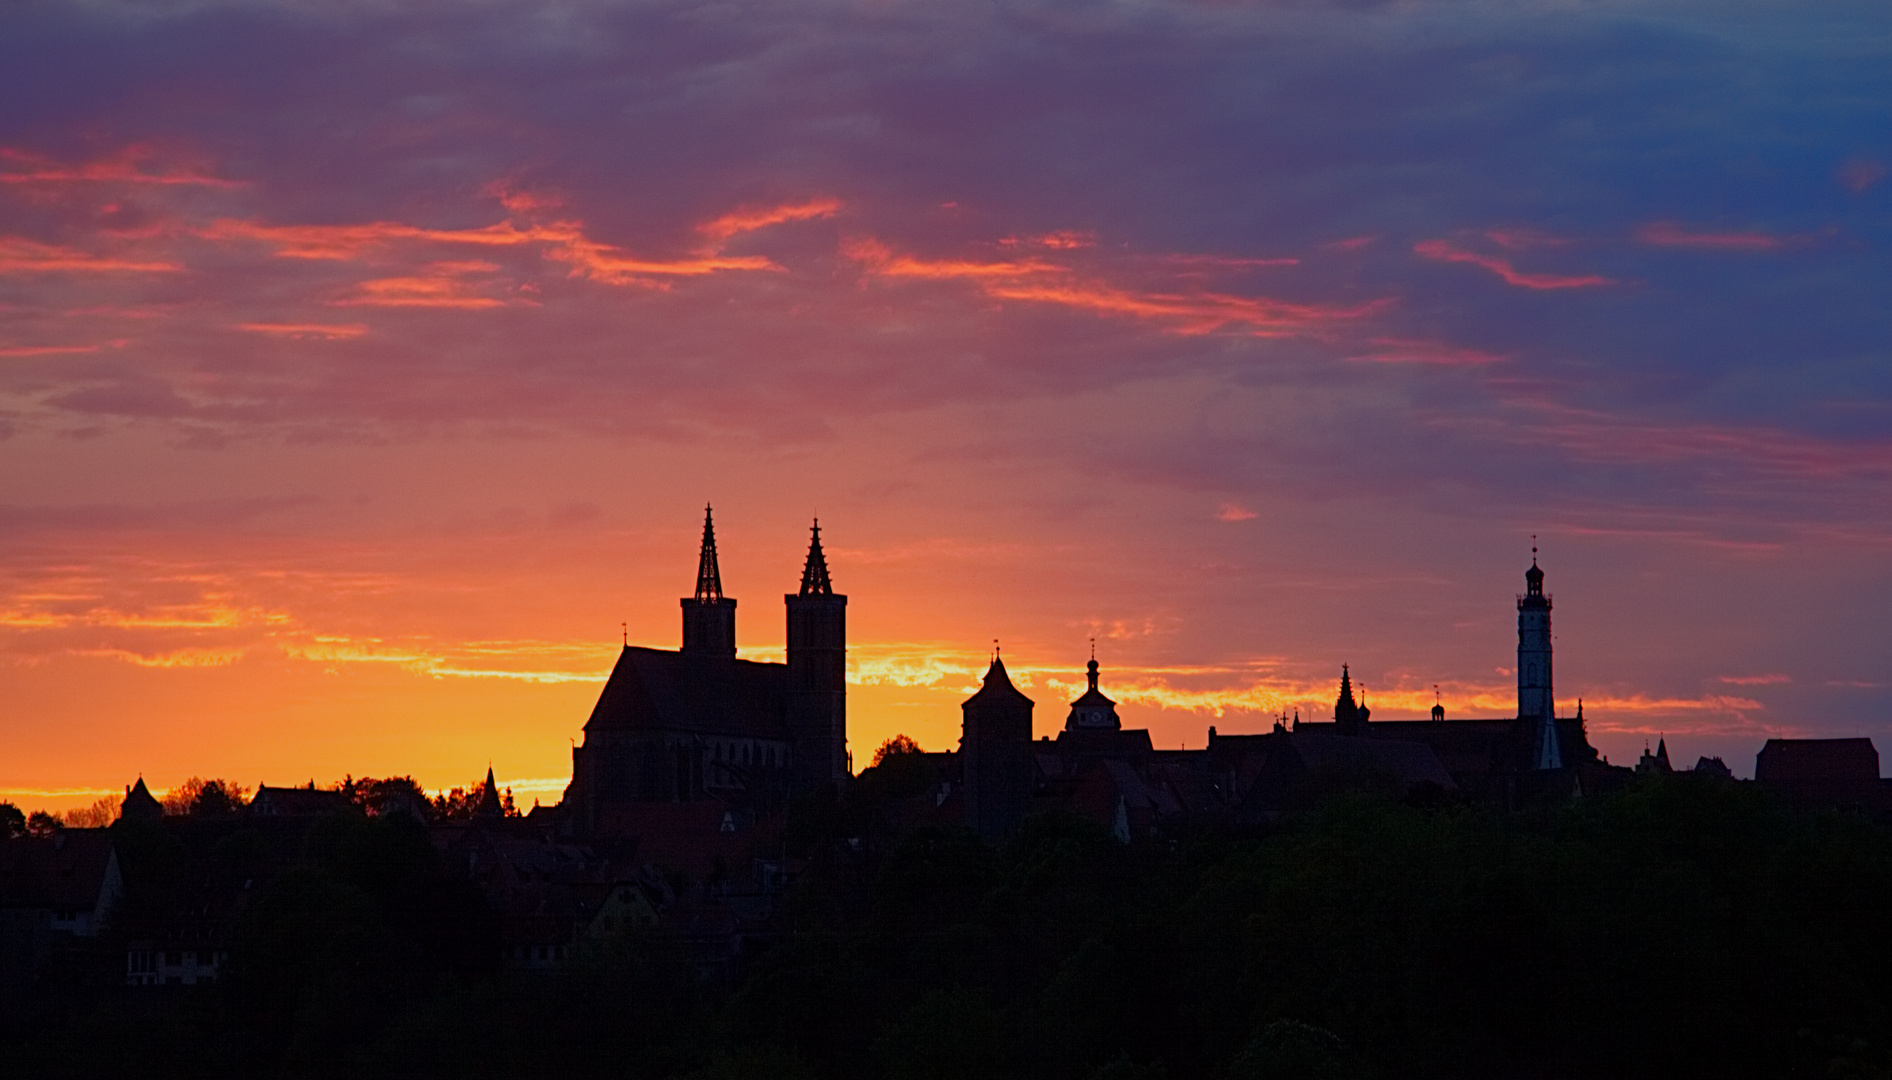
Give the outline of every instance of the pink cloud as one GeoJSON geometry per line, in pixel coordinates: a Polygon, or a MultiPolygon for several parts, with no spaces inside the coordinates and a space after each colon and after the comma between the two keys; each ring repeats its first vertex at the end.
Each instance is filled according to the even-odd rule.
{"type": "Polygon", "coordinates": [[[1691,232],[1674,222],[1652,222],[1637,229],[1636,238],[1643,243],[1659,246],[1684,247],[1734,251],[1763,251],[1777,249],[1783,245],[1783,239],[1761,233],[1717,233],[1691,232]]]}
{"type": "Polygon", "coordinates": [[[1236,522],[1256,519],[1259,515],[1256,511],[1249,510],[1234,503],[1223,503],[1215,516],[1219,520],[1227,522],[1236,522]]]}
{"type": "Polygon", "coordinates": [[[1085,230],[1062,230],[1035,236],[1001,238],[997,243],[1002,247],[1033,246],[1056,250],[1072,250],[1097,246],[1098,238],[1096,232],[1085,230]]]}
{"type": "Polygon", "coordinates": [[[179,264],[92,254],[80,250],[37,242],[17,237],[0,237],[0,274],[27,274],[51,272],[96,273],[136,273],[171,272],[183,269],[179,264]]]}
{"type": "Polygon", "coordinates": [[[1768,674],[1745,676],[1720,676],[1719,681],[1733,685],[1749,686],[1754,685],[1777,685],[1791,683],[1793,678],[1785,674],[1773,673],[1768,674]]]}
{"type": "Polygon", "coordinates": [[[368,333],[368,327],[362,324],[279,323],[265,322],[252,322],[236,324],[236,329],[273,336],[310,340],[342,340],[360,337],[368,333]]]}
{"type": "Polygon", "coordinates": [[[1508,356],[1436,342],[1381,338],[1372,338],[1369,343],[1379,347],[1378,351],[1348,358],[1354,360],[1390,364],[1423,364],[1443,366],[1478,366],[1506,361],[1508,356]]]}
{"type": "Polygon", "coordinates": [[[1881,162],[1861,159],[1848,162],[1840,168],[1838,175],[1839,181],[1853,193],[1862,193],[1874,186],[1891,172],[1886,165],[1881,162]]]}
{"type": "Polygon", "coordinates": [[[24,358],[54,355],[79,354],[95,353],[103,346],[97,345],[83,346],[0,346],[0,358],[24,358]]]}
{"type": "Polygon", "coordinates": [[[432,264],[422,274],[384,278],[361,282],[352,294],[332,302],[338,306],[417,307],[474,310],[503,306],[505,301],[480,293],[476,284],[463,280],[470,275],[486,273],[498,269],[493,264],[474,262],[444,262],[432,264]]]}
{"type": "Polygon", "coordinates": [[[1491,229],[1486,231],[1484,235],[1493,242],[1509,250],[1520,251],[1549,246],[1562,246],[1568,244],[1570,240],[1528,228],[1518,229],[1491,229]]]}
{"type": "Polygon", "coordinates": [[[983,261],[972,259],[931,260],[893,253],[886,245],[874,239],[854,239],[844,242],[843,255],[862,264],[869,274],[881,277],[968,281],[992,298],[1048,304],[1162,324],[1170,332],[1189,336],[1228,331],[1262,338],[1314,333],[1342,322],[1363,318],[1383,309],[1391,301],[1377,300],[1349,306],[1308,304],[1206,291],[1138,289],[1080,276],[1064,266],[1038,259],[983,261]]]}
{"type": "Polygon", "coordinates": [[[1550,290],[1591,287],[1615,284],[1613,279],[1596,275],[1564,276],[1520,272],[1505,260],[1464,250],[1442,240],[1427,240],[1414,244],[1414,251],[1423,257],[1442,261],[1464,263],[1477,266],[1500,276],[1507,284],[1537,290],[1550,290]]]}
{"type": "Polygon", "coordinates": [[[58,163],[48,157],[15,148],[0,147],[0,183],[14,184],[107,183],[171,186],[201,186],[219,188],[235,188],[244,186],[242,182],[223,179],[189,167],[160,172],[147,172],[140,166],[157,154],[150,146],[134,145],[100,159],[75,165],[58,163]]]}
{"type": "Polygon", "coordinates": [[[742,208],[698,226],[697,230],[714,243],[719,245],[739,234],[782,223],[830,217],[839,211],[842,204],[834,198],[821,198],[798,203],[758,208],[742,208]]]}

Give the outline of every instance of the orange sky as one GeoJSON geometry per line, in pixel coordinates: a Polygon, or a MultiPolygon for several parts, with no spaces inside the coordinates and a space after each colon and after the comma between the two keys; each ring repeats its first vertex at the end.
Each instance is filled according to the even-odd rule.
{"type": "Polygon", "coordinates": [[[1886,361],[1892,174],[1875,103],[1892,98],[1892,68],[1859,51],[1813,51],[1657,3],[1479,23],[1442,6],[1135,5],[1039,12],[950,4],[777,5],[745,15],[577,4],[553,21],[508,4],[375,9],[282,2],[253,17],[215,3],[144,12],[58,3],[0,8],[0,142],[0,799],[55,808],[199,774],[255,785],[404,772],[441,789],[496,771],[523,799],[553,800],[619,639],[674,648],[704,502],[713,502],[743,655],[774,656],[815,514],[849,611],[855,760],[897,731],[944,749],[995,638],[1050,733],[1078,688],[1091,639],[1126,722],[1173,746],[1328,710],[1344,662],[1379,716],[1481,715],[1513,709],[1514,602],[1536,536],[1555,606],[1557,696],[1617,763],[1664,735],[1676,761],[1717,754],[1741,775],[1770,735],[1892,735],[1892,641],[1879,625],[1892,592],[1892,367],[1886,361]]]}

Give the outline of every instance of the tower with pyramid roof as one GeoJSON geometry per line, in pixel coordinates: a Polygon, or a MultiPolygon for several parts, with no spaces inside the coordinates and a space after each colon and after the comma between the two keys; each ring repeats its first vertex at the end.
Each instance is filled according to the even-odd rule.
{"type": "Polygon", "coordinates": [[[1032,746],[1032,711],[1035,703],[1015,687],[996,651],[979,689],[962,704],[961,764],[967,824],[986,839],[999,839],[1017,830],[1029,806],[1033,779],[1032,746]]]}
{"type": "Polygon", "coordinates": [[[846,649],[845,616],[847,597],[834,592],[824,553],[818,519],[814,522],[799,591],[785,596],[789,724],[795,740],[795,759],[798,781],[805,783],[839,782],[849,775],[846,729],[846,649]]]}

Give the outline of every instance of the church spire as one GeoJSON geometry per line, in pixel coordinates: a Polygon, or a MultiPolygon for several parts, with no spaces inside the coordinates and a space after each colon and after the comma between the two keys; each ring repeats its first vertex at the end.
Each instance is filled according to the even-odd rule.
{"type": "Polygon", "coordinates": [[[706,504],[705,519],[697,580],[694,599],[699,602],[720,602],[723,596],[710,506],[706,504]]]}
{"type": "Polygon", "coordinates": [[[811,538],[799,594],[803,596],[820,595],[832,595],[833,591],[825,556],[821,544],[818,518],[813,522],[811,538]]]}
{"type": "Polygon", "coordinates": [[[504,817],[502,804],[500,800],[493,770],[489,763],[489,769],[482,788],[480,801],[475,811],[475,816],[482,818],[504,817]]]}

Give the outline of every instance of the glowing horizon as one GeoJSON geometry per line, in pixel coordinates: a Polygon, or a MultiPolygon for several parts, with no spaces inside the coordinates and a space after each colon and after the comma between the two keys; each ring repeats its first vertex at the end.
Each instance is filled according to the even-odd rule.
{"type": "Polygon", "coordinates": [[[537,785],[562,774],[620,640],[673,648],[703,502],[714,501],[743,656],[776,657],[809,519],[820,514],[837,589],[850,595],[850,736],[857,765],[895,732],[944,750],[994,637],[1052,733],[1097,637],[1106,689],[1159,746],[1201,745],[1207,730],[1264,731],[1282,711],[1326,716],[1345,661],[1381,718],[1426,716],[1437,685],[1451,718],[1514,708],[1515,595],[1535,535],[1556,601],[1556,697],[1617,763],[1664,735],[1678,764],[1717,755],[1743,775],[1766,737],[1892,734],[1892,673],[1877,613],[1892,598],[1891,154],[1871,104],[1892,99],[1892,67],[1873,15],[1839,3],[1760,4],[1739,24],[1683,0],[1499,12],[1467,3],[1028,6],[792,3],[736,14],[668,2],[434,7],[46,2],[0,10],[0,171],[0,793],[55,806],[195,775],[274,784],[404,773],[443,790],[495,771],[537,785]]]}

